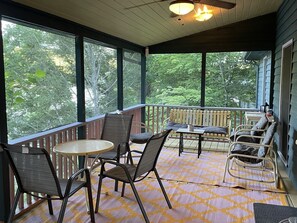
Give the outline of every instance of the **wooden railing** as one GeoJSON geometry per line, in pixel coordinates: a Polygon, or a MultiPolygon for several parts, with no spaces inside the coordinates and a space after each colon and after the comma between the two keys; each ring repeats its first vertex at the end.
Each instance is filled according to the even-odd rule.
{"type": "MultiPolygon", "coordinates": [[[[104,115],[101,115],[88,120],[84,123],[73,123],[68,125],[43,132],[14,140],[11,140],[7,143],[15,145],[25,145],[35,147],[41,147],[46,149],[50,155],[54,166],[56,169],[57,174],[59,178],[67,178],[77,170],[78,164],[78,159],[76,156],[68,157],[67,158],[53,151],[54,146],[60,143],[77,140],[79,128],[83,128],[87,139],[92,139],[99,138],[101,134],[102,126],[104,115]]],[[[24,213],[33,206],[40,202],[35,198],[26,194],[21,197],[19,202],[18,207],[16,212],[18,216],[24,213]]],[[[140,120],[141,114],[141,108],[146,105],[140,105],[124,110],[123,113],[130,114],[134,115],[134,120],[140,120]]],[[[12,204],[14,197],[16,189],[16,182],[12,171],[10,171],[10,199],[12,204]]]]}
{"type": "MultiPolygon", "coordinates": [[[[14,140],[9,141],[9,144],[27,145],[28,146],[45,148],[51,156],[52,162],[56,170],[58,177],[64,178],[68,178],[75,170],[75,165],[77,165],[77,159],[73,158],[73,164],[66,158],[54,152],[53,148],[56,144],[64,142],[76,140],[78,133],[78,128],[84,126],[84,123],[74,123],[69,125],[61,127],[55,129],[32,135],[28,137],[24,137],[14,140]]],[[[18,207],[17,213],[21,213],[31,206],[35,204],[38,200],[32,196],[26,195],[22,195],[19,202],[18,207]]],[[[16,183],[12,171],[10,171],[10,198],[12,203],[15,193],[15,189],[16,183]]]]}
{"type": "Polygon", "coordinates": [[[247,111],[258,111],[255,109],[250,109],[234,108],[212,107],[187,106],[179,106],[157,105],[153,105],[147,104],[146,107],[146,124],[152,128],[154,132],[160,132],[165,126],[167,118],[168,119],[170,112],[170,110],[174,108],[193,109],[200,109],[219,110],[223,111],[221,110],[231,111],[231,125],[232,125],[231,129],[235,128],[239,125],[244,123],[244,113],[247,111]]]}
{"type": "MultiPolygon", "coordinates": [[[[52,159],[53,164],[56,169],[58,177],[67,178],[75,171],[78,165],[78,161],[77,157],[71,157],[72,161],[67,158],[55,153],[53,149],[56,144],[79,139],[78,138],[78,132],[80,127],[84,130],[87,139],[98,139],[101,133],[104,115],[101,115],[88,120],[84,123],[75,123],[36,134],[14,140],[9,141],[10,144],[16,144],[37,147],[43,147],[48,151],[52,159]]],[[[180,107],[182,106],[148,105],[138,105],[124,110],[123,113],[128,114],[133,114],[134,116],[133,120],[137,122],[141,122],[141,111],[145,106],[145,114],[146,124],[156,133],[162,130],[164,121],[168,118],[170,109],[180,107]]],[[[245,109],[223,108],[210,108],[216,110],[228,110],[232,111],[232,125],[233,127],[244,122],[244,111],[255,111],[255,109],[245,109]]],[[[17,211],[17,215],[24,213],[31,207],[39,203],[38,200],[30,196],[24,195],[20,200],[17,211]]],[[[11,203],[15,193],[16,183],[12,173],[10,170],[10,191],[11,203]]],[[[139,129],[132,128],[131,132],[135,133],[141,131],[139,129]]],[[[190,108],[197,109],[202,107],[194,107],[184,106],[181,108],[190,108]]],[[[205,107],[205,109],[209,109],[209,107],[205,107]]]]}

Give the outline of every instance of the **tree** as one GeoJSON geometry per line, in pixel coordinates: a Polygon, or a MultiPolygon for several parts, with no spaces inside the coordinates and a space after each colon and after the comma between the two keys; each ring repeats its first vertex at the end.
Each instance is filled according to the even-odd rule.
{"type": "Polygon", "coordinates": [[[200,81],[201,73],[200,69],[201,61],[201,55],[197,54],[170,54],[166,55],[150,55],[148,59],[147,66],[148,67],[147,74],[147,103],[162,103],[176,105],[199,105],[200,101],[200,81]]]}
{"type": "Polygon", "coordinates": [[[255,102],[256,84],[256,75],[254,67],[249,63],[244,60],[244,52],[225,52],[223,53],[211,53],[207,54],[206,81],[206,106],[227,107],[240,107],[240,102],[255,102]]]}
{"type": "Polygon", "coordinates": [[[76,99],[74,96],[75,92],[74,51],[74,38],[62,36],[16,24],[9,23],[5,27],[3,34],[4,48],[5,78],[9,139],[13,139],[76,121],[76,99]]]}
{"type": "Polygon", "coordinates": [[[97,115],[116,110],[117,106],[117,73],[116,52],[114,49],[108,48],[95,43],[85,42],[84,46],[85,58],[85,73],[86,105],[86,117],[93,117],[97,115]]]}
{"type": "MultiPolygon", "coordinates": [[[[177,105],[194,105],[199,106],[200,102],[201,54],[172,54],[164,55],[150,55],[147,64],[148,68],[147,101],[149,103],[177,105]]],[[[207,106],[222,107],[240,107],[241,102],[255,102],[256,82],[256,75],[254,66],[243,59],[244,52],[226,52],[224,53],[207,53],[205,104],[207,106]]]]}
{"type": "Polygon", "coordinates": [[[126,108],[133,105],[140,104],[141,100],[141,55],[142,54],[131,51],[124,51],[123,75],[123,88],[124,96],[123,94],[124,100],[124,107],[126,108]]]}

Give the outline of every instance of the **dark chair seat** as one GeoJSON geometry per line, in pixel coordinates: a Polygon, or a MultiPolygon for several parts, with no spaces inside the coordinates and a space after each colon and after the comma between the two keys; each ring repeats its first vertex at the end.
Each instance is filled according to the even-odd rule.
{"type": "Polygon", "coordinates": [[[143,132],[145,133],[130,134],[130,139],[132,143],[141,144],[145,144],[153,135],[153,133],[149,132],[143,132]]]}
{"type": "MultiPolygon", "coordinates": [[[[245,155],[254,156],[252,157],[257,157],[259,152],[259,148],[257,148],[243,144],[235,144],[233,149],[231,150],[231,154],[245,155]]],[[[253,163],[258,163],[262,161],[261,159],[252,158],[248,157],[244,157],[238,156],[237,158],[242,161],[244,162],[253,163]]]]}
{"type": "Polygon", "coordinates": [[[187,128],[188,125],[186,124],[177,123],[169,121],[167,124],[166,129],[166,130],[173,129],[171,130],[176,131],[180,128],[187,128]]]}
{"type": "Polygon", "coordinates": [[[237,131],[236,136],[235,135],[235,133],[231,134],[230,139],[231,141],[235,141],[235,137],[238,139],[240,140],[238,141],[244,142],[248,142],[253,143],[255,142],[253,137],[250,136],[251,132],[250,134],[250,131],[241,131],[243,132],[238,132],[237,131]]]}
{"type": "Polygon", "coordinates": [[[205,126],[198,129],[202,129],[206,131],[203,133],[216,134],[220,134],[227,135],[228,133],[228,129],[225,127],[209,126],[205,126]]]}

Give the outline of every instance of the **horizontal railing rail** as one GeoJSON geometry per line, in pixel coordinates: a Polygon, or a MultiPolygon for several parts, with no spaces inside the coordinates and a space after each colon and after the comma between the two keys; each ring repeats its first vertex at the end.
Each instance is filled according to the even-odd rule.
{"type": "Polygon", "coordinates": [[[166,120],[168,119],[170,112],[170,110],[175,108],[190,109],[199,109],[212,110],[216,110],[231,111],[231,119],[232,127],[230,128],[235,128],[239,125],[244,123],[244,115],[246,111],[258,111],[257,109],[247,108],[237,108],[215,107],[211,107],[189,106],[181,106],[169,105],[165,105],[147,104],[146,107],[146,124],[152,128],[154,132],[159,132],[163,129],[165,128],[166,120]]]}

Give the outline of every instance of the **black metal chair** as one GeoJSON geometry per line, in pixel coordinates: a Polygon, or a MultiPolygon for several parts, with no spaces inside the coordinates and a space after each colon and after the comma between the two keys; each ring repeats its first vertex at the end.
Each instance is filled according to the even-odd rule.
{"type": "Polygon", "coordinates": [[[129,153],[133,153],[133,152],[141,154],[138,164],[136,165],[129,163],[122,164],[117,162],[111,161],[104,161],[102,165],[105,166],[105,164],[111,164],[116,166],[106,171],[105,172],[105,168],[101,168],[101,171],[99,175],[99,179],[96,204],[95,212],[97,213],[99,206],[102,183],[103,178],[107,177],[113,179],[123,182],[122,192],[121,196],[124,196],[125,186],[126,182],[130,184],[139,206],[146,222],[149,222],[149,220],[134,184],[136,182],[138,182],[146,178],[152,170],[155,174],[157,179],[167,203],[170,210],[172,207],[163,185],[157,171],[156,166],[158,158],[167,136],[171,130],[167,130],[161,133],[153,135],[147,142],[143,152],[139,151],[132,151],[129,153]]]}
{"type": "MultiPolygon", "coordinates": [[[[132,123],[133,115],[119,114],[106,114],[104,120],[102,132],[100,139],[105,140],[111,141],[114,145],[113,150],[100,154],[96,156],[88,156],[94,159],[92,163],[90,168],[91,170],[102,164],[103,160],[114,160],[120,163],[120,158],[127,154],[130,150],[129,144],[130,134],[132,123]]],[[[115,185],[115,191],[119,190],[118,189],[118,184],[116,180],[115,185]]],[[[132,157],[127,156],[126,158],[132,162],[132,157]]]]}
{"type": "Polygon", "coordinates": [[[69,197],[70,197],[83,187],[87,188],[88,202],[91,222],[95,222],[92,198],[90,175],[88,169],[80,169],[68,179],[58,179],[57,175],[48,153],[45,149],[16,145],[0,144],[8,158],[16,179],[18,187],[15,197],[8,220],[8,222],[12,222],[18,202],[22,193],[26,193],[34,197],[48,200],[49,214],[53,215],[52,200],[62,200],[62,204],[58,220],[59,223],[63,222],[64,215],[69,197]],[[79,178],[83,172],[85,176],[85,180],[79,178]]]}
{"type": "Polygon", "coordinates": [[[100,139],[105,140],[111,141],[114,145],[113,150],[103,153],[102,153],[97,156],[89,156],[89,158],[95,159],[91,165],[91,169],[96,168],[94,167],[99,166],[102,160],[114,160],[119,162],[121,157],[126,154],[130,150],[129,145],[129,141],[133,115],[117,114],[106,114],[104,120],[102,132],[100,139]],[[98,158],[100,162],[97,164],[98,158]]]}

